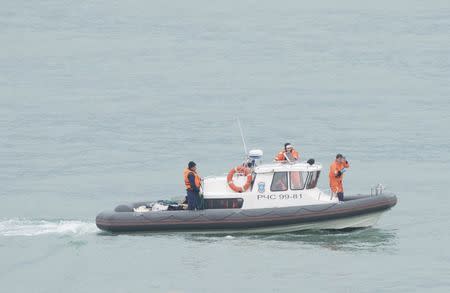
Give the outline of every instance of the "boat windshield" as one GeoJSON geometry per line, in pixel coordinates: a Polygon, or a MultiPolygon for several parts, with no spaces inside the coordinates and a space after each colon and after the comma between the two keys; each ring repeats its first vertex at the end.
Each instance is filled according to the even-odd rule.
{"type": "Polygon", "coordinates": [[[271,187],[271,191],[285,191],[288,189],[288,185],[287,172],[275,172],[273,176],[271,187]]]}
{"type": "Polygon", "coordinates": [[[292,171],[294,172],[290,172],[290,186],[291,190],[301,190],[305,188],[305,183],[307,176],[307,172],[295,171],[296,172],[292,171]]]}
{"type": "Polygon", "coordinates": [[[307,185],[307,189],[311,189],[316,187],[317,185],[320,173],[320,171],[315,171],[313,172],[308,172],[310,173],[309,176],[310,177],[309,181],[307,185]]]}

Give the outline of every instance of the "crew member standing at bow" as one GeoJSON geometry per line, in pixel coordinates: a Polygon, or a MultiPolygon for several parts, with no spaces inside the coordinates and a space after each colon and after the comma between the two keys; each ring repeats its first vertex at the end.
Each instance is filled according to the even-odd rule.
{"type": "Polygon", "coordinates": [[[290,143],[286,143],[283,150],[279,152],[275,158],[275,161],[286,162],[294,162],[300,159],[299,155],[298,153],[290,143]]]}
{"type": "Polygon", "coordinates": [[[188,162],[188,167],[184,171],[184,180],[186,187],[187,192],[188,210],[200,209],[200,193],[199,195],[201,184],[201,177],[197,174],[197,170],[196,163],[192,161],[188,162]]]}
{"type": "Polygon", "coordinates": [[[346,168],[349,168],[349,164],[345,157],[341,154],[337,154],[336,157],[335,161],[331,164],[330,169],[329,175],[330,187],[333,196],[337,195],[339,201],[343,201],[344,199],[343,181],[344,173],[346,170],[346,168]]]}

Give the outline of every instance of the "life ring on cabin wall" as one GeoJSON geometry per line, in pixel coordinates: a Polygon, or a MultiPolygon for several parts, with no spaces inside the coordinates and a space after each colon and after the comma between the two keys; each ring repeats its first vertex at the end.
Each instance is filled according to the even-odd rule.
{"type": "Polygon", "coordinates": [[[230,170],[227,177],[228,186],[234,191],[240,193],[246,191],[250,187],[252,180],[252,174],[251,169],[243,166],[239,166],[230,170]],[[241,174],[247,177],[246,183],[242,186],[238,186],[234,183],[233,178],[236,173],[241,174]]]}

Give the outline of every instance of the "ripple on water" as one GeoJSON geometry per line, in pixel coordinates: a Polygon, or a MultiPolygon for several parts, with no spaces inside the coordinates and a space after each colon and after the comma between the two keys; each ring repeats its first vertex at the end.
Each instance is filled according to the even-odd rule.
{"type": "Polygon", "coordinates": [[[245,241],[274,241],[281,242],[292,245],[300,244],[310,246],[320,246],[332,250],[355,251],[371,251],[391,249],[395,248],[397,235],[395,230],[388,230],[371,228],[365,229],[341,230],[316,230],[302,231],[294,233],[270,234],[255,234],[251,235],[245,234],[222,235],[218,234],[188,235],[187,239],[192,241],[201,242],[219,242],[224,240],[245,241]]]}

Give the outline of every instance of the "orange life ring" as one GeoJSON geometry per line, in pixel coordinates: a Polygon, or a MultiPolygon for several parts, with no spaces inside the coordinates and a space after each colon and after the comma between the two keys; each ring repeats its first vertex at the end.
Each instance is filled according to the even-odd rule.
{"type": "Polygon", "coordinates": [[[227,181],[229,186],[233,191],[238,192],[240,193],[245,191],[250,187],[252,180],[252,174],[251,169],[248,168],[243,166],[239,166],[230,170],[227,177],[227,181]],[[242,174],[247,177],[247,179],[246,183],[242,186],[236,186],[233,180],[233,176],[237,173],[242,174]]]}

